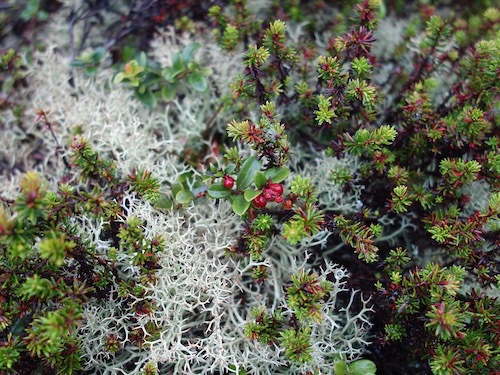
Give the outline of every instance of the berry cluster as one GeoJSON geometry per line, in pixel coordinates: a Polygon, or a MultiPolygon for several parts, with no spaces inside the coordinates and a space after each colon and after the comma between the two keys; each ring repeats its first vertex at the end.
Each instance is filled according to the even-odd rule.
{"type": "Polygon", "coordinates": [[[283,188],[281,184],[275,183],[271,183],[267,182],[269,183],[264,188],[262,193],[255,198],[254,197],[253,203],[256,208],[264,208],[268,201],[280,203],[284,200],[281,196],[283,193],[283,188]]]}

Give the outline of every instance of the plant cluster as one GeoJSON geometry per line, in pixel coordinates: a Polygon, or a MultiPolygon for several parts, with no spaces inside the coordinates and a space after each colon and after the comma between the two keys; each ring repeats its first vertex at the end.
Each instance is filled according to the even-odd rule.
{"type": "Polygon", "coordinates": [[[499,307],[494,298],[483,295],[474,290],[464,295],[458,294],[467,272],[464,266],[451,265],[447,267],[431,262],[422,268],[412,270],[404,277],[402,270],[410,259],[405,250],[399,248],[391,251],[386,260],[386,269],[391,278],[386,286],[379,285],[380,290],[391,310],[391,320],[385,327],[385,338],[388,342],[405,338],[418,343],[417,349],[424,345],[418,340],[427,340],[425,346],[431,350],[433,355],[430,364],[433,373],[439,374],[460,373],[486,373],[498,366],[498,353],[496,353],[495,344],[499,339],[494,316],[499,312],[499,307]]]}
{"type": "MultiPolygon", "coordinates": [[[[123,178],[118,176],[112,162],[100,158],[84,138],[76,137],[71,144],[73,152],[71,162],[80,178],[61,185],[57,192],[49,191],[44,181],[33,171],[26,173],[21,183],[19,196],[0,212],[0,241],[2,250],[1,283],[2,303],[1,307],[2,337],[0,368],[5,371],[17,369],[19,365],[34,372],[43,367],[57,368],[61,373],[75,373],[83,368],[78,328],[83,317],[83,306],[90,300],[99,304],[113,296],[121,301],[116,307],[133,312],[131,319],[138,319],[141,315],[149,313],[152,306],[147,304],[130,305],[133,296],[144,296],[143,283],[154,281],[158,255],[162,250],[164,238],[146,238],[139,219],[132,217],[124,220],[121,202],[126,195],[133,193],[155,200],[158,194],[158,182],[146,171],[133,171],[130,176],[123,178]],[[79,228],[85,221],[103,223],[102,241],[112,241],[113,245],[106,254],[91,244],[89,233],[82,233],[79,228]]],[[[111,344],[111,335],[108,345],[111,352],[120,350],[119,343],[111,344]]],[[[138,347],[141,343],[139,335],[135,342],[138,347]]]]}
{"type": "Polygon", "coordinates": [[[194,43],[187,46],[180,52],[176,52],[173,56],[173,61],[172,66],[163,68],[156,62],[148,59],[145,53],[141,53],[138,60],[132,60],[125,65],[124,72],[120,72],[115,76],[114,83],[118,84],[125,81],[129,87],[134,88],[135,93],[140,101],[145,105],[151,107],[156,106],[158,99],[169,101],[178,95],[177,90],[180,82],[186,80],[187,86],[192,89],[198,92],[203,92],[207,90],[208,84],[205,76],[209,75],[209,70],[201,67],[199,63],[193,60],[197,51],[200,47],[200,43],[194,43]]]}

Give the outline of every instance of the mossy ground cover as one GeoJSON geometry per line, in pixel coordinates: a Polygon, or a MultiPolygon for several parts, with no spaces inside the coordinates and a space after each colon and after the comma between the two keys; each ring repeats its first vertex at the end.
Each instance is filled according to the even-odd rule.
{"type": "Polygon", "coordinates": [[[263,1],[56,1],[28,0],[0,5],[0,317],[0,372],[11,374],[231,374],[494,374],[500,369],[498,318],[500,193],[499,116],[500,12],[491,1],[263,1]]]}

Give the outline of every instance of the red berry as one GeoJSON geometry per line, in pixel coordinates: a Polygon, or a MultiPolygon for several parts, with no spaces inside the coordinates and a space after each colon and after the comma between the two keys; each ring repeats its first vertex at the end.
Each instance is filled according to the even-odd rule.
{"type": "Polygon", "coordinates": [[[260,195],[253,199],[253,203],[256,208],[263,208],[266,206],[267,202],[267,201],[264,195],[262,194],[260,194],[260,195]]]}
{"type": "Polygon", "coordinates": [[[277,183],[274,183],[269,186],[269,187],[276,195],[281,196],[283,193],[283,189],[282,185],[281,185],[277,183]]]}
{"type": "Polygon", "coordinates": [[[224,187],[228,188],[229,189],[233,188],[234,184],[234,179],[230,176],[226,175],[225,177],[224,175],[224,179],[223,183],[224,187]]]}
{"type": "Polygon", "coordinates": [[[281,203],[283,200],[284,199],[280,196],[279,196],[277,197],[276,198],[276,203],[281,203]]]}
{"type": "Polygon", "coordinates": [[[263,194],[266,200],[272,201],[274,200],[274,196],[273,192],[268,189],[264,189],[264,190],[263,194]]]}

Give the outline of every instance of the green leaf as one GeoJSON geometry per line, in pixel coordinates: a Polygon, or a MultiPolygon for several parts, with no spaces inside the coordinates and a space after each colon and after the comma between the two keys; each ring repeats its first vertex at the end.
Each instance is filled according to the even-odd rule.
{"type": "Polygon", "coordinates": [[[136,49],[134,47],[128,46],[124,46],[121,50],[120,57],[120,61],[124,62],[132,60],[133,58],[137,53],[136,49]]]}
{"type": "Polygon", "coordinates": [[[247,189],[249,190],[245,190],[244,195],[243,195],[245,200],[249,202],[250,202],[255,198],[262,193],[262,190],[255,190],[247,189]]]}
{"type": "Polygon", "coordinates": [[[191,191],[187,190],[182,190],[178,192],[175,197],[176,201],[181,204],[187,204],[193,201],[195,198],[194,194],[191,191]]]}
{"type": "Polygon", "coordinates": [[[199,71],[195,71],[188,75],[187,80],[188,83],[195,91],[202,92],[206,91],[208,87],[207,79],[198,72],[199,71]]]}
{"type": "Polygon", "coordinates": [[[244,197],[240,195],[237,196],[236,195],[232,201],[232,208],[234,212],[238,215],[242,216],[248,209],[250,206],[250,202],[246,201],[244,197]]]}
{"type": "Polygon", "coordinates": [[[173,59],[172,71],[173,77],[177,76],[180,72],[182,72],[186,70],[186,67],[182,59],[182,57],[180,53],[178,52],[174,54],[173,59]]]}
{"type": "Polygon", "coordinates": [[[172,195],[175,197],[180,191],[184,189],[182,183],[174,183],[172,186],[172,195]]]}
{"type": "Polygon", "coordinates": [[[143,51],[139,54],[138,61],[138,62],[141,67],[145,67],[147,64],[147,56],[145,52],[143,51]]]}
{"type": "Polygon", "coordinates": [[[290,173],[289,169],[285,167],[279,167],[277,168],[272,168],[266,171],[265,172],[266,179],[270,179],[274,183],[279,183],[283,181],[287,178],[290,173]]]}
{"type": "Polygon", "coordinates": [[[125,74],[123,72],[119,72],[121,73],[118,73],[115,77],[113,81],[114,84],[120,84],[123,80],[125,78],[125,74]]]}
{"type": "Polygon", "coordinates": [[[151,108],[156,106],[157,102],[157,100],[155,96],[150,90],[146,90],[143,94],[137,93],[137,95],[142,104],[146,106],[151,108]]]}
{"type": "MultiPolygon", "coordinates": [[[[82,68],[88,64],[84,61],[77,59],[70,61],[70,65],[71,67],[82,68]]],[[[116,80],[116,77],[115,78],[116,80]]]]}
{"type": "Polygon", "coordinates": [[[49,19],[49,14],[45,11],[42,10],[38,11],[36,16],[39,21],[45,21],[49,19]]]}
{"type": "Polygon", "coordinates": [[[162,68],[161,64],[154,60],[149,59],[147,62],[146,69],[148,72],[152,73],[157,76],[161,76],[161,72],[162,68]]]}
{"type": "Polygon", "coordinates": [[[31,0],[26,3],[25,7],[20,16],[21,17],[23,21],[28,21],[34,16],[35,16],[39,9],[40,5],[40,0],[31,0]]]}
{"type": "Polygon", "coordinates": [[[174,202],[170,199],[168,199],[166,195],[162,195],[154,204],[154,207],[160,209],[166,209],[168,210],[173,208],[174,206],[174,202]]]}
{"type": "Polygon", "coordinates": [[[262,189],[265,185],[267,181],[267,178],[265,174],[259,171],[258,171],[255,176],[254,180],[255,184],[258,189],[262,189]]]}
{"type": "Polygon", "coordinates": [[[187,172],[183,172],[178,178],[178,181],[183,184],[187,182],[191,182],[193,181],[193,177],[194,173],[191,171],[185,171],[187,172]]]}
{"type": "Polygon", "coordinates": [[[175,74],[174,76],[175,70],[171,67],[166,67],[162,72],[162,76],[169,82],[174,82],[175,80],[175,74]]]}
{"type": "Polygon", "coordinates": [[[230,164],[224,168],[224,174],[229,175],[234,173],[236,169],[236,165],[234,164],[230,164]]]}
{"type": "Polygon", "coordinates": [[[199,73],[206,77],[207,76],[211,75],[213,71],[212,70],[211,68],[205,67],[201,67],[203,68],[198,67],[198,71],[201,72],[199,73]]]}
{"type": "Polygon", "coordinates": [[[144,67],[141,65],[135,60],[131,60],[129,63],[125,64],[124,71],[125,77],[130,79],[134,77],[144,71],[144,67]]]}
{"type": "Polygon", "coordinates": [[[147,87],[151,87],[155,86],[160,83],[161,78],[162,77],[158,75],[153,73],[149,73],[142,79],[141,80],[143,85],[144,85],[147,87]]]}
{"type": "Polygon", "coordinates": [[[213,198],[216,199],[226,198],[230,196],[231,194],[231,189],[226,188],[223,184],[212,184],[208,189],[208,195],[213,198]]]}
{"type": "Polygon", "coordinates": [[[184,48],[182,52],[182,59],[185,65],[186,65],[193,60],[194,56],[201,45],[200,44],[196,42],[189,45],[184,48]]]}
{"type": "Polygon", "coordinates": [[[106,49],[103,47],[97,47],[92,54],[92,61],[96,64],[98,64],[106,52],[106,49]]]}
{"type": "Polygon", "coordinates": [[[161,75],[169,82],[173,81],[172,80],[172,76],[173,72],[172,68],[168,67],[164,69],[163,68],[161,75]]]}
{"type": "Polygon", "coordinates": [[[92,66],[89,66],[84,69],[85,73],[89,75],[90,76],[95,75],[96,71],[96,67],[92,66]]]}
{"type": "Polygon", "coordinates": [[[250,156],[244,161],[242,165],[236,181],[237,183],[237,187],[239,190],[243,190],[250,186],[254,180],[255,174],[259,171],[261,166],[259,161],[257,160],[255,156],[250,156]]]}
{"type": "Polygon", "coordinates": [[[161,95],[162,99],[166,101],[170,101],[174,98],[176,94],[177,84],[175,83],[168,83],[162,87],[161,91],[161,95]]]}
{"type": "Polygon", "coordinates": [[[370,360],[363,359],[352,362],[349,366],[348,365],[349,371],[352,375],[371,375],[376,373],[376,367],[375,363],[370,360]]]}
{"type": "Polygon", "coordinates": [[[387,9],[384,1],[381,1],[379,6],[378,15],[380,19],[385,18],[385,17],[387,13],[387,9]]]}
{"type": "Polygon", "coordinates": [[[348,372],[347,364],[346,363],[344,360],[339,360],[334,363],[334,371],[335,375],[346,375],[348,372]]]}
{"type": "Polygon", "coordinates": [[[239,372],[236,372],[236,366],[234,365],[229,365],[229,369],[237,375],[245,375],[247,374],[245,369],[242,368],[237,371],[239,372]]]}

